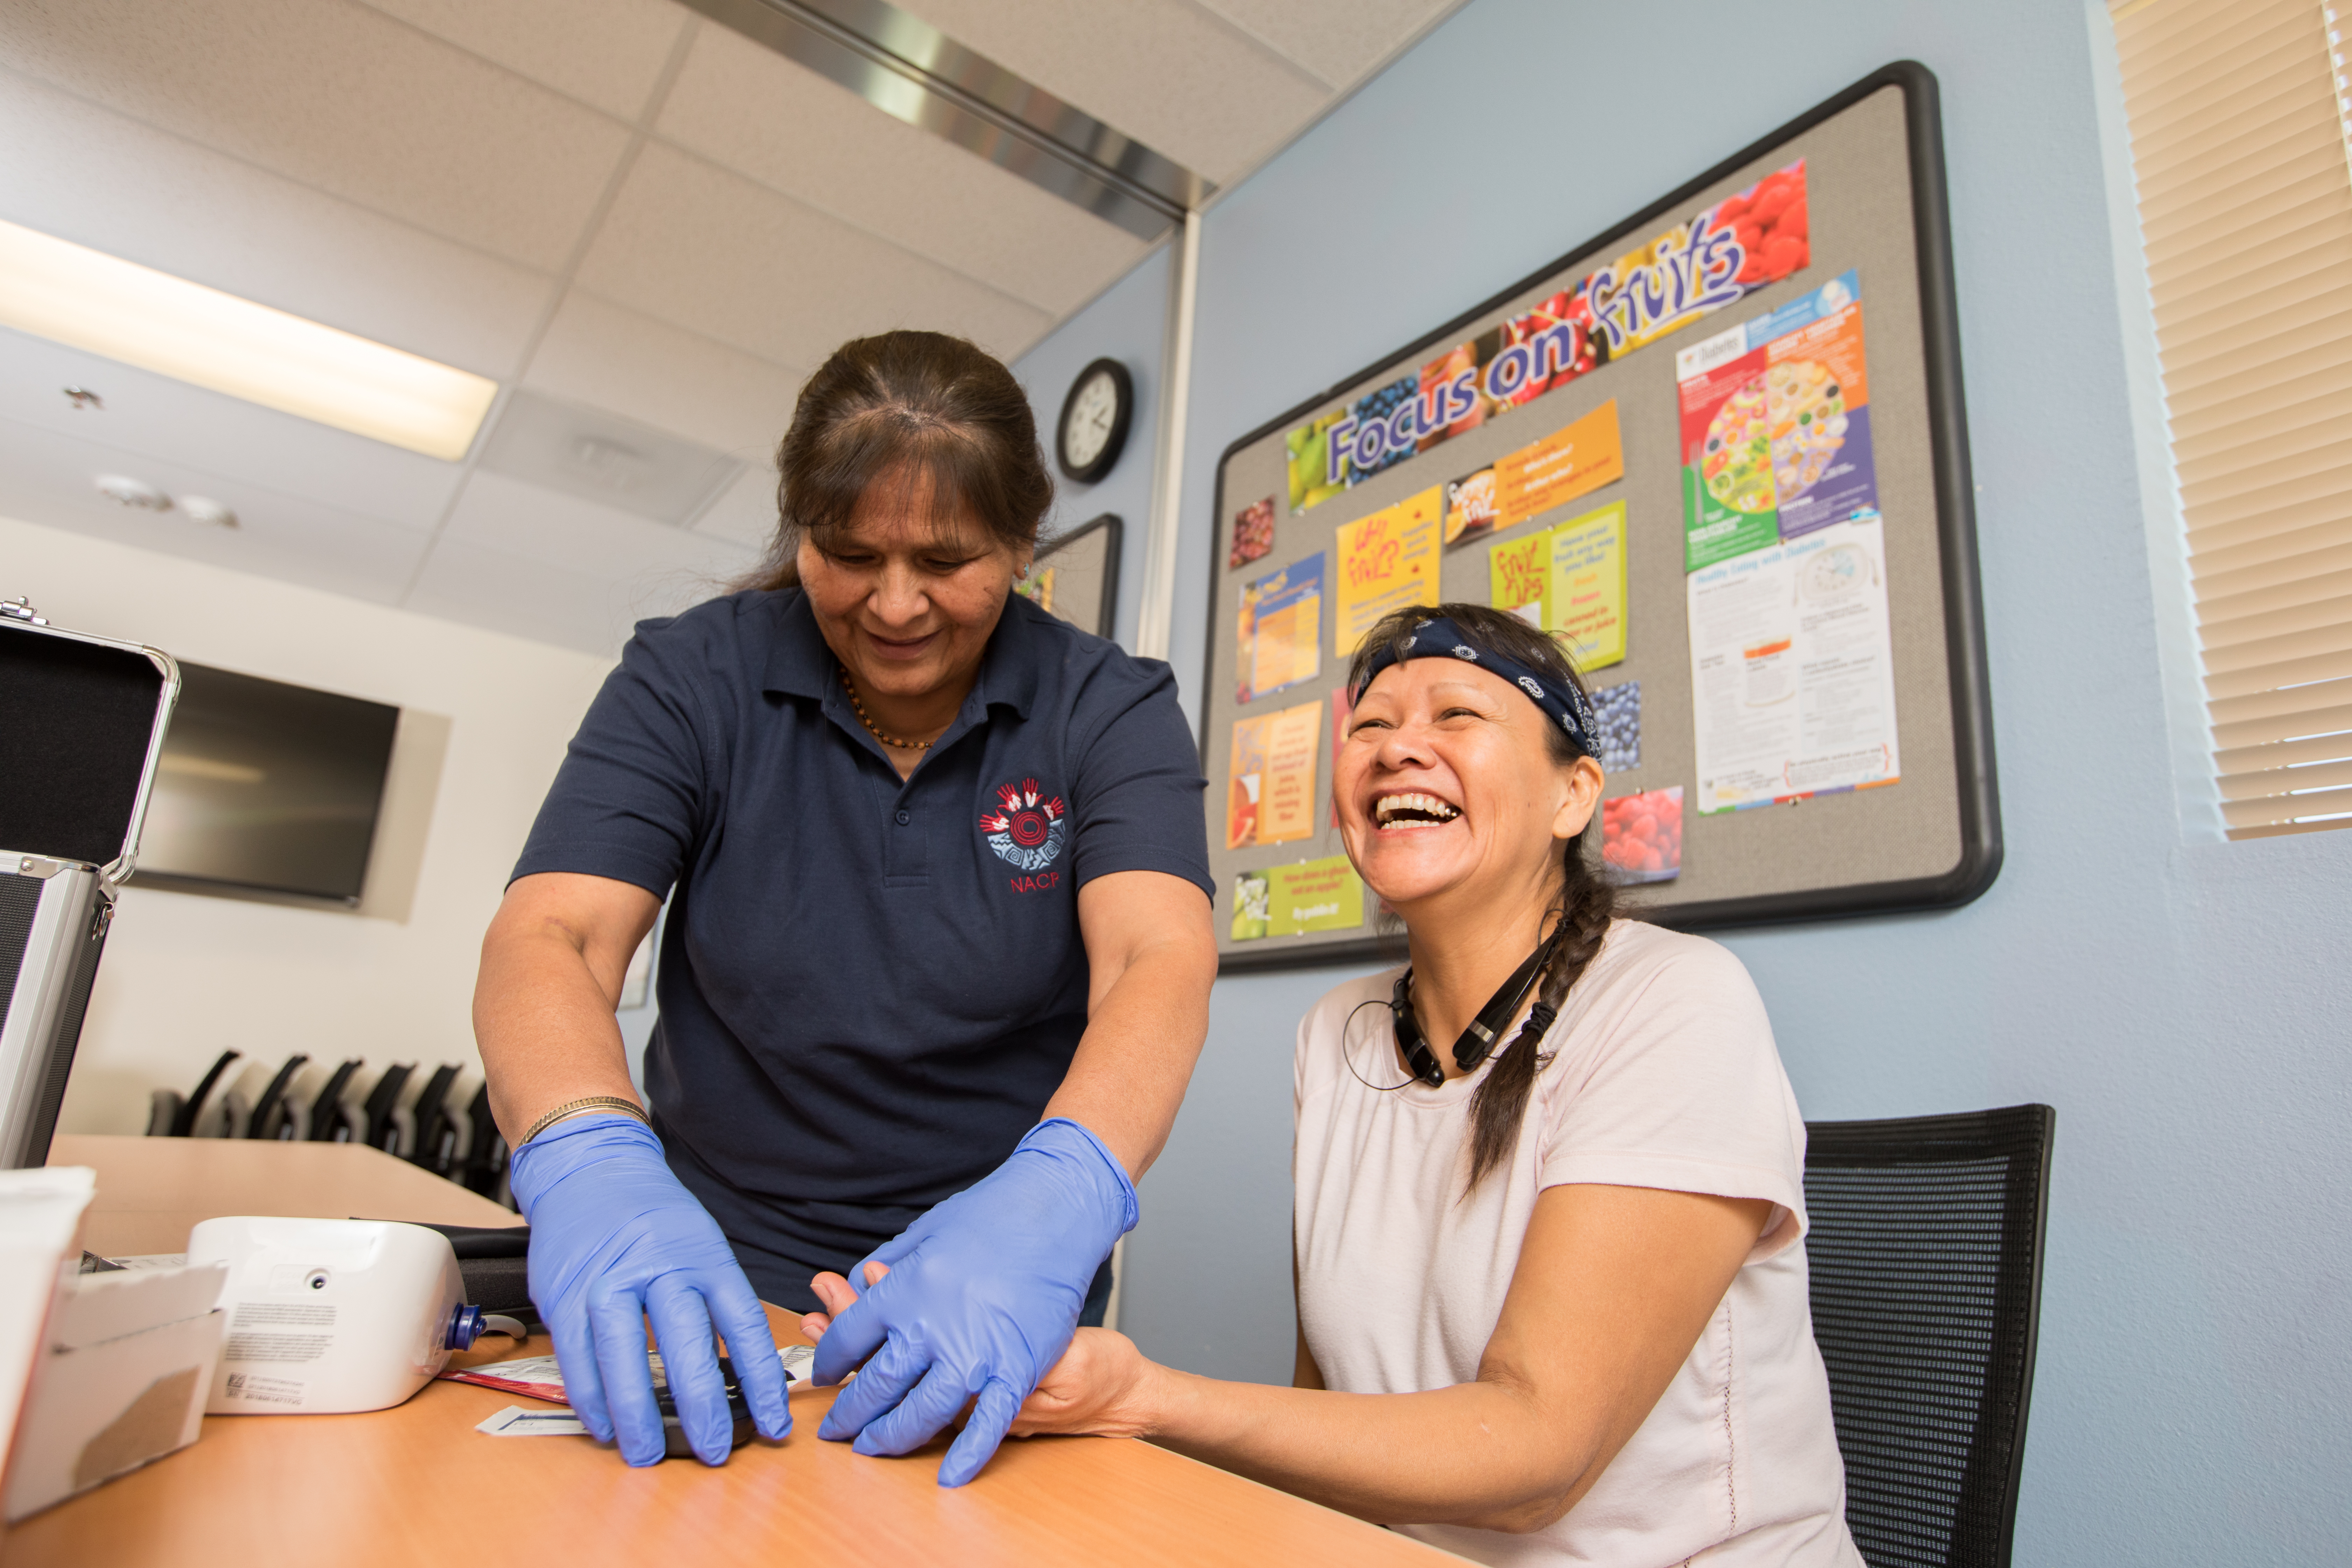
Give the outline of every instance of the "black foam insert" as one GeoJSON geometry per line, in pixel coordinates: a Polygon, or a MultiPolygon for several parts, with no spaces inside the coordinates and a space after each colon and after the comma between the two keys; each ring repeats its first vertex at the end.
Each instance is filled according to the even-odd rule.
{"type": "Polygon", "coordinates": [[[0,847],[97,866],[119,856],[129,833],[164,679],[144,656],[0,621],[0,847]]]}

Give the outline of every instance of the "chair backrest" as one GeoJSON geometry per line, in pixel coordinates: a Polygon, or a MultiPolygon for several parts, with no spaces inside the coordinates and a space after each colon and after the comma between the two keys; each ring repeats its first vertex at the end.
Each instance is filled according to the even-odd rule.
{"type": "Polygon", "coordinates": [[[202,1115],[209,1097],[230,1064],[238,1058],[241,1053],[232,1048],[224,1050],[176,1111],[169,1135],[184,1137],[192,1135],[196,1122],[202,1115]]]}
{"type": "Polygon", "coordinates": [[[289,1057],[268,1083],[254,1104],[247,1136],[257,1140],[278,1140],[286,1121],[286,1099],[288,1090],[310,1058],[305,1053],[296,1053],[289,1057]]]}
{"type": "Polygon", "coordinates": [[[342,1126],[341,1101],[354,1075],[363,1068],[363,1058],[346,1058],[335,1068],[313,1098],[308,1110],[307,1129],[309,1141],[342,1142],[336,1134],[342,1126]]]}
{"type": "Polygon", "coordinates": [[[1808,1124],[1806,1193],[1811,1226],[1807,1245],[1815,1335],[1828,1370],[1837,1433],[1846,1468],[1848,1524],[1870,1568],[2008,1568],[2034,1360],[2054,1110],[2035,1104],[1947,1116],[1808,1124]]]}

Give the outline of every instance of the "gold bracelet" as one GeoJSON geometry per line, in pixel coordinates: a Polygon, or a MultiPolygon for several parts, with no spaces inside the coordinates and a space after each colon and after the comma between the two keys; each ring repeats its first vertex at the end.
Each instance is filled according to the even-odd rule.
{"type": "Polygon", "coordinates": [[[530,1142],[552,1124],[573,1114],[593,1110],[607,1110],[625,1113],[649,1125],[649,1117],[642,1107],[633,1100],[614,1096],[598,1096],[582,1099],[558,1106],[539,1118],[517,1143],[518,1148],[530,1142]]]}

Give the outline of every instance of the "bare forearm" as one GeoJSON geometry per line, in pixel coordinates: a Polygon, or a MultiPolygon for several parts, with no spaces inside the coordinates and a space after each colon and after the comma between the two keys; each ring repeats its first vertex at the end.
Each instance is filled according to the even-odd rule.
{"type": "Polygon", "coordinates": [[[543,1113],[569,1101],[603,1095],[636,1100],[613,1006],[580,951],[552,931],[495,931],[486,944],[473,1011],[475,1029],[495,1116],[507,1139],[517,1140],[543,1113]]]}
{"type": "Polygon", "coordinates": [[[1204,957],[1192,943],[1172,942],[1146,951],[1128,965],[1094,1008],[1071,1067],[1043,1114],[1076,1120],[1096,1134],[1127,1168],[1139,1180],[1163,1147],[1206,1035],[1208,985],[1213,975],[1213,950],[1204,957]]]}
{"type": "Polygon", "coordinates": [[[1155,1443],[1378,1523],[1444,1522],[1509,1531],[1536,1529],[1556,1519],[1597,1479],[1599,1436],[1545,1414],[1527,1391],[1484,1380],[1410,1394],[1363,1394],[1221,1382],[1154,1366],[1138,1391],[1141,1433],[1155,1443]]]}

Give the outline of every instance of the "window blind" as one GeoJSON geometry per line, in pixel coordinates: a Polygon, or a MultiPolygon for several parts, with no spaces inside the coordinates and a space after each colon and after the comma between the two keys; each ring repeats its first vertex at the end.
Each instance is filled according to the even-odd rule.
{"type": "Polygon", "coordinates": [[[2116,32],[2174,462],[2185,521],[2216,771],[2228,836],[2242,839],[2352,826],[2352,88],[2333,7],[2315,0],[2120,0],[2109,11],[2116,32]]]}

